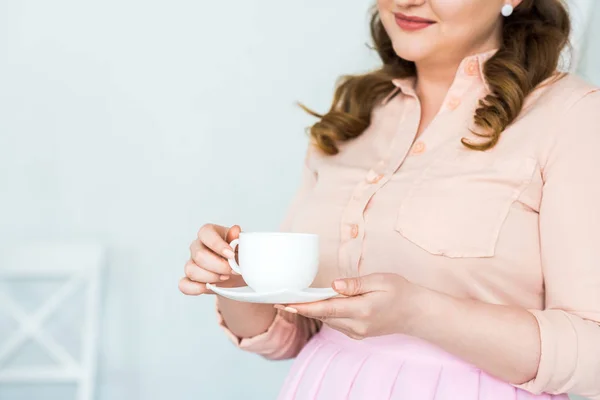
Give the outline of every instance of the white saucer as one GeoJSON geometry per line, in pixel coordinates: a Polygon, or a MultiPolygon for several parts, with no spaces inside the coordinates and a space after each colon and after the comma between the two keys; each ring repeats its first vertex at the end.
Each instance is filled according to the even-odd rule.
{"type": "Polygon", "coordinates": [[[272,304],[294,304],[314,302],[334,297],[339,294],[331,288],[308,288],[300,291],[292,290],[283,290],[275,292],[259,293],[247,286],[234,288],[219,287],[207,282],[207,288],[220,295],[226,298],[242,302],[272,304]]]}

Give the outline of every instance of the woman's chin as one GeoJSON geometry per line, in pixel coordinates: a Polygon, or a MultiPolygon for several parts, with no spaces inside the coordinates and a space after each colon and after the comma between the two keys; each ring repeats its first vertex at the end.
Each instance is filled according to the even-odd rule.
{"type": "Polygon", "coordinates": [[[404,44],[395,45],[394,49],[397,55],[401,58],[408,61],[415,62],[420,62],[421,60],[430,59],[434,53],[430,46],[424,45],[422,46],[416,45],[413,43],[402,43],[404,44]]]}

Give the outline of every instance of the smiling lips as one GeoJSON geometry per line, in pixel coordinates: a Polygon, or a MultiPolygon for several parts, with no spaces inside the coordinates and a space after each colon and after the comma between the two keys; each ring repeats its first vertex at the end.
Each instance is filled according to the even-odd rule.
{"type": "Polygon", "coordinates": [[[396,22],[400,28],[406,31],[415,31],[419,30],[424,29],[436,23],[435,21],[430,20],[414,16],[410,16],[400,13],[394,13],[396,22]]]}

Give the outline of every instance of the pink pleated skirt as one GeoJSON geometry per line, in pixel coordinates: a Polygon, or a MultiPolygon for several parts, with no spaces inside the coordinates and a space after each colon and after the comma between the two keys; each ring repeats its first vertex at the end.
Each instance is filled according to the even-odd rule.
{"type": "Polygon", "coordinates": [[[554,396],[549,394],[535,395],[493,378],[475,367],[421,340],[406,335],[391,335],[357,341],[325,326],[322,330],[307,344],[294,363],[280,394],[279,400],[385,400],[390,399],[415,400],[569,400],[567,395],[554,396]]]}

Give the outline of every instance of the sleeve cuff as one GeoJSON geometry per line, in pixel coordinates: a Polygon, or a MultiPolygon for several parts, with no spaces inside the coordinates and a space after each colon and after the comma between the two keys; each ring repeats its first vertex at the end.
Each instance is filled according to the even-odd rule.
{"type": "Polygon", "coordinates": [[[569,376],[569,371],[573,371],[576,349],[571,349],[571,343],[576,343],[576,337],[571,326],[563,312],[557,311],[528,310],[533,314],[537,321],[539,327],[541,344],[539,365],[536,377],[528,382],[514,386],[536,394],[540,394],[544,392],[548,392],[552,394],[558,394],[563,392],[558,392],[552,393],[551,390],[556,390],[563,386],[564,382],[557,385],[553,380],[553,376],[569,376]],[[569,349],[565,354],[561,354],[561,349],[569,349]],[[563,345],[560,347],[560,341],[564,341],[563,345]]]}
{"type": "Polygon", "coordinates": [[[588,321],[560,310],[529,310],[537,320],[540,329],[541,349],[540,361],[537,376],[529,382],[514,386],[536,394],[546,393],[553,394],[573,393],[596,399],[600,397],[598,379],[600,369],[597,356],[600,352],[600,347],[597,342],[600,329],[594,322],[588,321]]]}
{"type": "Polygon", "coordinates": [[[239,348],[246,351],[258,354],[266,358],[276,360],[285,359],[295,357],[308,340],[318,329],[317,321],[309,320],[304,317],[278,310],[274,320],[265,332],[250,338],[241,338],[237,336],[227,327],[219,309],[219,302],[217,296],[216,307],[216,311],[218,322],[229,339],[239,348]]]}

